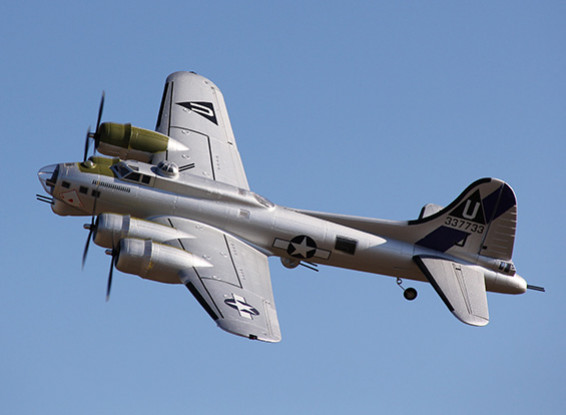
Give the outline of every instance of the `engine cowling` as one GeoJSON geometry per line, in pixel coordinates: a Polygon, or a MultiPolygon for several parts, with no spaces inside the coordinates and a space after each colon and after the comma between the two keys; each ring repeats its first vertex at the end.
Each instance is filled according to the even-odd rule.
{"type": "Polygon", "coordinates": [[[175,150],[186,149],[183,145],[171,138],[163,134],[153,131],[133,126],[130,124],[123,124],[106,122],[101,124],[98,130],[97,149],[100,153],[124,159],[133,159],[145,162],[150,161],[154,154],[168,150],[175,150]]]}
{"type": "Polygon", "coordinates": [[[125,238],[149,239],[160,243],[176,239],[191,239],[195,237],[177,229],[152,222],[134,218],[127,215],[105,213],[98,216],[93,235],[93,241],[98,245],[105,248],[114,248],[118,246],[121,240],[125,238]]]}
{"type": "Polygon", "coordinates": [[[118,270],[127,273],[137,275],[143,278],[160,282],[176,284],[181,283],[179,276],[179,272],[184,269],[195,267],[199,268],[208,267],[212,267],[212,265],[204,259],[181,249],[148,240],[128,238],[120,240],[119,249],[115,261],[115,265],[118,270]]]}

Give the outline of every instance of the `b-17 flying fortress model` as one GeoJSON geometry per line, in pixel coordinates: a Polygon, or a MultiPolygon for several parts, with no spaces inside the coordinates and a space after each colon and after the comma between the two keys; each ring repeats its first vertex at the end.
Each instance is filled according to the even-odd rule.
{"type": "MultiPolygon", "coordinates": [[[[267,256],[279,256],[284,267],[327,265],[396,277],[399,285],[406,279],[430,282],[450,311],[463,323],[483,327],[489,320],[486,291],[520,295],[528,288],[542,291],[542,287],[530,286],[516,273],[512,258],[517,218],[517,203],[512,187],[497,179],[487,178],[473,182],[450,206],[425,205],[416,221],[391,221],[293,209],[277,205],[250,190],[234,137],[222,93],[210,80],[191,72],[176,72],[167,77],[155,132],[127,124],[100,123],[104,100],[101,101],[96,130],[87,135],[83,162],[60,163],[44,167],[38,173],[42,185],[50,196],[37,196],[48,203],[57,215],[92,216],[83,257],[83,266],[91,239],[112,256],[106,296],[110,294],[113,268],[158,282],[185,285],[219,327],[233,334],[269,342],[279,342],[281,335],[270,279],[267,256]],[[87,157],[90,140],[98,152],[112,157],[87,157]]],[[[415,289],[408,288],[404,290],[405,299],[412,300],[418,295],[415,289]]]]}

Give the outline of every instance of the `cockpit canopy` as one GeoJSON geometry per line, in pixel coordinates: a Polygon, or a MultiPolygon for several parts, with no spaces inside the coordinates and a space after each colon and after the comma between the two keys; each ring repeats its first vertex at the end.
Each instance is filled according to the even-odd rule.
{"type": "Polygon", "coordinates": [[[118,178],[122,180],[126,180],[132,182],[140,182],[144,184],[149,184],[151,180],[151,176],[139,173],[139,169],[137,166],[129,165],[125,162],[119,162],[111,167],[111,168],[118,178]]]}

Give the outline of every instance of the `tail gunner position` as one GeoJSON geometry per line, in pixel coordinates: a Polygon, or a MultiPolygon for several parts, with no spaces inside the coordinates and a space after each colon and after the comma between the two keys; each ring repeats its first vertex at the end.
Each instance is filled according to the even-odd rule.
{"type": "MultiPolygon", "coordinates": [[[[390,221],[292,209],[279,206],[250,191],[235,141],[222,93],[211,81],[194,73],[178,72],[167,77],[155,132],[126,124],[100,123],[104,98],[101,102],[96,130],[87,135],[83,162],[51,165],[41,169],[37,175],[49,196],[38,196],[39,200],[48,202],[57,215],[90,216],[89,233],[83,257],[83,266],[91,239],[112,257],[107,292],[109,296],[113,269],[163,283],[184,284],[219,327],[234,334],[268,342],[279,342],[281,335],[272,291],[267,256],[278,256],[286,268],[302,265],[312,269],[321,264],[396,277],[399,285],[406,279],[430,282],[450,311],[462,322],[477,326],[487,325],[489,318],[486,291],[520,295],[528,288],[542,291],[542,287],[530,286],[516,273],[512,255],[517,219],[517,206],[514,192],[506,183],[490,177],[473,182],[450,206],[425,205],[416,221],[390,221]],[[86,157],[91,139],[98,152],[112,157],[86,157]]],[[[403,295],[410,301],[418,295],[414,288],[406,288],[403,295]]]]}

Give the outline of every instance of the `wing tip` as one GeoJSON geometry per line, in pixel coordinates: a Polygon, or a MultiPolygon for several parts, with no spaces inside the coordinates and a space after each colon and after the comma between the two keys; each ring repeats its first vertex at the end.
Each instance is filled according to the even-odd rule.
{"type": "Polygon", "coordinates": [[[225,327],[219,322],[217,322],[219,328],[231,334],[251,340],[255,340],[270,343],[277,343],[281,341],[281,336],[265,334],[265,333],[260,334],[256,334],[248,333],[245,331],[236,331],[227,327],[225,327]]]}
{"type": "Polygon", "coordinates": [[[211,80],[193,71],[177,71],[172,73],[167,77],[166,82],[167,83],[178,80],[182,78],[187,80],[200,81],[209,84],[217,89],[219,89],[211,80]]]}
{"type": "Polygon", "coordinates": [[[259,330],[255,326],[244,323],[234,324],[234,322],[227,321],[222,319],[216,321],[219,328],[231,334],[251,340],[258,340],[264,342],[272,343],[276,343],[280,342],[282,338],[280,332],[273,333],[273,332],[270,333],[259,330]]]}
{"type": "Polygon", "coordinates": [[[478,327],[482,327],[486,326],[489,322],[489,318],[485,318],[480,316],[476,316],[471,314],[467,314],[463,316],[458,314],[457,313],[453,311],[454,316],[461,322],[471,326],[478,327]]]}

